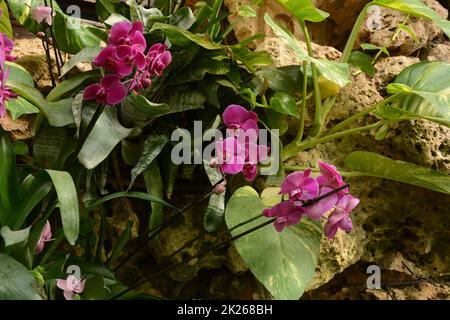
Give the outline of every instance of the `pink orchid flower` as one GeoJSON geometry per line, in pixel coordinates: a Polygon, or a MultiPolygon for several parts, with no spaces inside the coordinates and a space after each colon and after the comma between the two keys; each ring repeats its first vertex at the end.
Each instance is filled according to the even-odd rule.
{"type": "Polygon", "coordinates": [[[120,45],[133,46],[137,50],[141,52],[145,51],[147,44],[143,32],[144,30],[142,22],[135,22],[133,23],[124,21],[126,22],[119,22],[113,25],[109,38],[109,44],[115,46],[122,46],[120,45]]]}
{"type": "Polygon", "coordinates": [[[75,295],[75,294],[79,294],[83,292],[84,290],[86,280],[85,279],[81,280],[77,279],[74,275],[69,275],[66,280],[60,279],[58,279],[56,283],[58,288],[59,288],[64,291],[64,296],[66,300],[72,300],[75,295]]]}
{"type": "Polygon", "coordinates": [[[102,50],[99,54],[93,61],[94,66],[104,68],[107,72],[117,73],[118,64],[117,61],[115,54],[116,48],[115,46],[108,46],[102,50]]]}
{"type": "MultiPolygon", "coordinates": [[[[317,181],[321,187],[328,187],[336,189],[346,184],[344,183],[342,177],[337,170],[335,166],[328,164],[324,162],[319,162],[319,167],[321,174],[317,179],[317,181]]],[[[338,193],[339,197],[340,198],[348,192],[348,188],[343,190],[338,193]]]]}
{"type": "Polygon", "coordinates": [[[117,66],[116,70],[117,74],[123,77],[130,75],[133,71],[134,67],[136,66],[138,70],[143,70],[147,67],[147,63],[145,55],[134,46],[120,45],[122,46],[117,47],[115,51],[115,57],[117,60],[117,66]]]}
{"type": "Polygon", "coordinates": [[[120,82],[120,78],[115,75],[107,75],[101,80],[100,84],[93,84],[87,87],[84,93],[84,100],[96,100],[100,104],[107,104],[111,106],[115,105],[123,101],[127,95],[127,91],[124,85],[120,82]]]}
{"type": "Polygon", "coordinates": [[[239,105],[229,105],[225,110],[223,114],[223,118],[224,122],[228,129],[235,130],[233,131],[239,132],[239,129],[243,130],[245,134],[245,132],[251,130],[254,136],[257,137],[258,135],[258,117],[256,113],[249,111],[243,107],[239,105]]]}
{"type": "MultiPolygon", "coordinates": [[[[310,219],[315,220],[319,220],[323,217],[325,213],[329,212],[335,205],[338,200],[337,194],[332,194],[310,206],[305,207],[306,214],[310,219]]],[[[325,187],[320,189],[320,192],[318,196],[324,195],[333,191],[332,188],[325,187]]],[[[297,205],[302,205],[300,201],[297,205]]]]}
{"type": "Polygon", "coordinates": [[[46,242],[48,242],[54,240],[52,237],[51,226],[48,220],[47,220],[42,231],[35,250],[35,255],[36,255],[40,254],[43,250],[46,242]]]}
{"type": "Polygon", "coordinates": [[[51,7],[45,6],[39,6],[33,9],[32,10],[32,15],[36,22],[41,23],[45,23],[50,26],[52,25],[53,19],[52,17],[56,15],[56,12],[53,11],[51,7]]]}
{"type": "Polygon", "coordinates": [[[253,181],[257,174],[257,164],[268,159],[268,148],[263,145],[258,145],[252,142],[245,143],[245,161],[242,172],[243,175],[247,181],[253,181]]]}
{"type": "Polygon", "coordinates": [[[219,168],[222,173],[231,174],[236,174],[242,171],[244,166],[245,160],[245,148],[238,143],[237,139],[233,137],[229,137],[224,140],[220,140],[216,142],[215,146],[216,156],[216,162],[219,168]]]}
{"type": "Polygon", "coordinates": [[[171,53],[167,50],[167,46],[161,43],[157,43],[152,46],[149,50],[147,56],[149,72],[154,75],[162,76],[163,72],[172,61],[172,57],[171,53]]]}
{"type": "Polygon", "coordinates": [[[9,75],[9,69],[5,65],[5,61],[7,61],[7,53],[9,49],[5,44],[5,39],[10,39],[2,35],[0,38],[0,119],[6,115],[6,107],[5,103],[12,98],[17,96],[16,94],[12,93],[10,89],[6,87],[6,83],[8,79],[9,75]]]}
{"type": "Polygon", "coordinates": [[[297,206],[291,201],[283,201],[269,209],[265,209],[263,212],[263,216],[270,218],[276,217],[277,218],[273,225],[278,232],[282,232],[285,228],[298,223],[301,219],[305,213],[305,209],[301,206],[297,206]]]}
{"type": "Polygon", "coordinates": [[[334,238],[339,228],[347,232],[352,231],[353,227],[352,221],[349,216],[350,212],[358,205],[360,201],[356,198],[350,195],[344,195],[339,201],[336,205],[335,210],[330,216],[324,228],[324,232],[326,236],[330,239],[334,238]]]}
{"type": "Polygon", "coordinates": [[[292,201],[298,200],[300,201],[305,200],[309,200],[313,199],[317,197],[319,193],[319,186],[315,178],[310,177],[311,170],[309,168],[308,170],[295,172],[288,175],[282,183],[281,188],[280,194],[287,194],[292,201]]]}
{"type": "Polygon", "coordinates": [[[11,55],[14,47],[14,41],[9,38],[6,34],[2,33],[0,33],[1,37],[2,37],[4,49],[3,48],[5,55],[5,60],[8,61],[13,61],[17,60],[17,57],[11,55]]]}

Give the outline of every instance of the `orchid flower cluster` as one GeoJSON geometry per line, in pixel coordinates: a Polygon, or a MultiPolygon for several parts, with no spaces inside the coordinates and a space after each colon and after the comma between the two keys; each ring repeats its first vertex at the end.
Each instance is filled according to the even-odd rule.
{"type": "Polygon", "coordinates": [[[227,128],[227,139],[216,141],[215,148],[216,157],[210,161],[210,166],[218,168],[222,174],[227,174],[234,175],[242,173],[246,180],[250,181],[254,180],[257,174],[257,165],[262,162],[267,160],[269,151],[266,145],[258,145],[258,137],[259,133],[258,124],[258,117],[256,113],[250,111],[239,105],[229,105],[223,113],[223,121],[227,128]]]}
{"type": "Polygon", "coordinates": [[[346,186],[335,166],[320,161],[319,165],[320,171],[320,175],[316,178],[311,177],[311,169],[295,172],[287,176],[281,185],[281,189],[280,194],[288,197],[288,200],[283,201],[271,208],[263,210],[263,215],[269,218],[275,218],[274,227],[278,232],[282,232],[284,228],[299,223],[303,217],[307,217],[313,220],[318,221],[326,215],[328,215],[324,230],[325,235],[330,239],[334,238],[339,229],[348,232],[354,228],[350,216],[351,211],[360,203],[358,199],[349,194],[348,188],[345,188],[335,193],[331,194],[333,191],[346,186]],[[304,206],[305,202],[312,201],[317,198],[329,194],[329,195],[320,200],[315,202],[310,206],[304,206]]]}
{"type": "Polygon", "coordinates": [[[116,105],[123,101],[130,92],[139,90],[150,87],[154,76],[162,76],[165,69],[172,61],[172,56],[165,44],[157,43],[150,47],[146,54],[147,43],[143,33],[144,30],[141,22],[118,22],[112,27],[108,42],[108,46],[103,49],[93,62],[94,66],[102,68],[106,74],[101,80],[99,84],[94,84],[87,87],[84,93],[84,100],[96,100],[98,104],[116,105]]]}
{"type": "MultiPolygon", "coordinates": [[[[12,98],[17,96],[5,85],[9,76],[9,69],[5,65],[5,61],[14,61],[15,57],[11,55],[14,47],[14,42],[10,39],[4,33],[0,33],[0,119],[6,115],[6,107],[5,103],[12,98]]],[[[1,9],[0,12],[1,15],[1,9]]]]}

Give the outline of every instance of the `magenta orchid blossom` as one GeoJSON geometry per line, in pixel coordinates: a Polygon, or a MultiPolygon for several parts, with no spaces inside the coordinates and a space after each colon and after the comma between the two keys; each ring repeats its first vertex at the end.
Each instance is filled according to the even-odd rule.
{"type": "Polygon", "coordinates": [[[64,296],[66,300],[73,300],[75,294],[79,294],[83,292],[85,287],[85,284],[86,280],[84,279],[78,279],[73,275],[69,275],[66,280],[62,279],[58,279],[56,283],[57,287],[64,291],[64,296]]]}
{"type": "Polygon", "coordinates": [[[256,113],[248,110],[243,107],[239,105],[231,105],[226,108],[223,114],[223,118],[224,122],[228,129],[237,131],[240,129],[245,132],[252,129],[256,136],[258,135],[258,117],[256,113]]]}
{"type": "Polygon", "coordinates": [[[282,183],[280,194],[284,195],[288,195],[288,200],[282,201],[276,205],[263,211],[263,215],[269,218],[276,218],[274,225],[275,229],[280,233],[285,228],[296,224],[304,217],[317,221],[323,218],[327,215],[324,231],[325,235],[330,239],[334,238],[339,229],[349,232],[354,228],[350,216],[351,211],[359,204],[359,200],[348,194],[348,187],[338,192],[338,189],[347,186],[335,166],[326,163],[320,162],[320,167],[321,175],[316,178],[311,177],[311,169],[295,172],[287,176],[282,183]]]}
{"type": "Polygon", "coordinates": [[[295,172],[288,175],[281,185],[281,189],[280,194],[284,194],[288,195],[290,200],[309,200],[313,199],[317,197],[319,193],[319,187],[318,183],[315,178],[310,177],[311,171],[309,168],[308,170],[295,172]]]}
{"type": "Polygon", "coordinates": [[[300,206],[296,206],[294,202],[290,201],[283,201],[269,209],[264,209],[263,214],[265,217],[272,218],[276,217],[274,224],[275,229],[279,232],[282,232],[285,228],[298,223],[301,219],[305,213],[305,209],[300,206]]]}
{"type": "Polygon", "coordinates": [[[113,75],[107,75],[101,80],[100,84],[93,84],[87,87],[84,93],[84,100],[96,100],[97,103],[102,104],[115,105],[121,102],[126,97],[127,93],[125,86],[120,82],[120,77],[113,75]]]}
{"type": "Polygon", "coordinates": [[[51,226],[48,220],[47,220],[42,231],[39,239],[35,249],[35,255],[36,255],[40,254],[43,250],[46,242],[48,242],[54,240],[52,237],[51,226]]]}
{"type": "Polygon", "coordinates": [[[51,9],[53,8],[46,6],[39,6],[33,9],[32,10],[32,15],[36,22],[40,23],[44,23],[50,26],[51,26],[53,22],[53,18],[56,14],[57,13],[51,9]]]}
{"type": "Polygon", "coordinates": [[[335,211],[331,214],[324,228],[324,231],[327,237],[331,239],[336,235],[338,229],[342,229],[344,231],[349,232],[353,229],[353,225],[352,221],[350,217],[350,212],[359,204],[360,200],[350,195],[346,195],[338,201],[335,207],[335,211]]]}
{"type": "Polygon", "coordinates": [[[120,103],[132,92],[137,94],[139,90],[150,87],[152,83],[152,76],[161,76],[172,60],[172,56],[165,45],[158,43],[149,48],[146,55],[147,42],[143,34],[144,29],[141,22],[119,22],[114,24],[111,30],[108,41],[108,46],[103,49],[93,61],[94,66],[104,69],[106,75],[100,82],[100,84],[92,85],[87,88],[84,95],[84,100],[95,100],[99,103],[105,103],[111,105],[115,105],[120,103]]]}
{"type": "Polygon", "coordinates": [[[229,137],[228,139],[222,140],[217,141],[215,146],[216,156],[217,157],[215,160],[218,167],[221,172],[227,174],[235,174],[240,173],[243,169],[245,161],[245,148],[239,144],[237,139],[234,137],[229,137]]]}
{"type": "Polygon", "coordinates": [[[6,102],[13,98],[17,96],[16,94],[12,93],[10,89],[6,85],[9,75],[9,69],[5,65],[5,61],[12,60],[7,58],[12,56],[9,55],[12,51],[14,44],[6,35],[0,33],[0,94],[0,119],[6,115],[6,102]]]}

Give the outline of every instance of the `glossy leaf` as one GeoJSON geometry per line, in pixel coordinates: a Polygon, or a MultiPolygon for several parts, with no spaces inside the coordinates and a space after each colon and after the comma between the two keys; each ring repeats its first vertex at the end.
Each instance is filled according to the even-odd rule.
{"type": "Polygon", "coordinates": [[[450,194],[450,176],[443,172],[438,171],[423,167],[407,162],[395,160],[385,157],[375,153],[363,151],[356,151],[348,155],[345,160],[345,165],[350,169],[357,172],[362,175],[377,177],[396,181],[421,187],[443,193],[450,194]]]}
{"type": "MultiPolygon", "coordinates": [[[[108,156],[117,144],[124,139],[131,133],[132,129],[128,129],[122,126],[117,118],[117,109],[107,107],[99,118],[86,141],[81,150],[78,156],[79,161],[88,169],[93,169],[108,157],[108,156]]],[[[83,119],[87,125],[96,110],[93,108],[86,108],[83,114],[83,119]]]]}
{"type": "Polygon", "coordinates": [[[103,48],[96,46],[98,47],[88,47],[83,49],[71,57],[69,61],[66,62],[63,66],[61,70],[62,76],[66,75],[69,72],[74,68],[80,63],[87,62],[91,62],[95,59],[102,49],[103,48]]]}
{"type": "MultiPolygon", "coordinates": [[[[147,192],[151,195],[163,199],[164,197],[163,184],[161,175],[160,168],[157,161],[153,161],[143,173],[144,180],[147,192]]],[[[152,230],[163,222],[163,205],[152,201],[151,206],[151,213],[149,221],[148,229],[152,230]]]]}
{"type": "Polygon", "coordinates": [[[329,14],[315,7],[313,1],[309,0],[276,0],[280,3],[293,14],[299,20],[303,21],[320,22],[326,19],[329,15],[329,14]]]}
{"type": "MultiPolygon", "coordinates": [[[[282,233],[278,233],[271,224],[238,239],[234,243],[237,250],[255,276],[276,299],[287,299],[296,300],[300,298],[308,284],[314,276],[320,245],[322,229],[319,225],[304,218],[299,224],[285,229],[282,233]]],[[[259,215],[266,206],[262,201],[255,190],[250,187],[244,187],[237,190],[228,202],[225,215],[227,226],[230,228],[259,215]]],[[[267,221],[266,217],[262,217],[230,232],[234,236],[267,221]]]]}
{"type": "Polygon", "coordinates": [[[39,113],[39,109],[25,99],[19,96],[6,102],[6,107],[14,121],[23,115],[28,114],[32,114],[39,113]]]}
{"type": "Polygon", "coordinates": [[[396,78],[394,83],[389,85],[387,89],[391,93],[400,93],[399,98],[392,103],[392,107],[401,109],[412,115],[430,120],[450,127],[450,64],[443,62],[431,62],[425,61],[411,66],[402,71],[396,78]]]}
{"type": "Polygon", "coordinates": [[[80,86],[89,84],[94,82],[101,77],[99,70],[94,70],[92,71],[84,72],[76,75],[67,80],[64,81],[59,84],[47,95],[46,100],[54,102],[71,93],[80,86]]]}
{"type": "Polygon", "coordinates": [[[351,55],[349,60],[349,64],[359,68],[362,71],[366,73],[371,76],[373,76],[376,72],[376,70],[372,63],[372,58],[368,55],[362,52],[358,51],[354,51],[351,55]]]}
{"type": "Polygon", "coordinates": [[[6,3],[5,0],[1,0],[0,5],[1,12],[2,12],[0,20],[0,32],[5,33],[11,40],[13,37],[12,28],[11,23],[9,17],[9,11],[6,3]]]}
{"type": "Polygon", "coordinates": [[[294,97],[286,93],[281,92],[277,92],[271,99],[270,104],[271,109],[272,109],[281,114],[286,115],[292,116],[296,118],[300,118],[300,116],[298,108],[294,97]]]}
{"type": "Polygon", "coordinates": [[[79,214],[78,197],[75,185],[71,176],[68,172],[51,170],[46,170],[52,181],[55,188],[58,199],[59,206],[61,214],[62,225],[66,238],[71,245],[74,245],[79,235],[79,214]]]}
{"type": "Polygon", "coordinates": [[[131,188],[134,182],[139,175],[146,170],[149,165],[153,162],[163,149],[166,144],[169,140],[166,135],[161,135],[155,134],[151,135],[145,140],[142,153],[137,163],[134,167],[131,172],[131,181],[128,190],[131,188]]]}
{"type": "Polygon", "coordinates": [[[13,231],[7,226],[5,226],[0,229],[0,234],[4,241],[5,248],[6,247],[11,246],[16,244],[21,243],[27,240],[30,233],[30,227],[20,230],[13,231]]]}
{"type": "Polygon", "coordinates": [[[0,300],[43,300],[43,289],[34,278],[30,271],[25,268],[24,266],[14,259],[5,254],[0,253],[0,300]]]}

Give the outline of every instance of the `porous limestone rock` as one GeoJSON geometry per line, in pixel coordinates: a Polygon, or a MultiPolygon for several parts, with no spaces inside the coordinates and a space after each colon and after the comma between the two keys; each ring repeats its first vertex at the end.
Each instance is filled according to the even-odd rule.
{"type": "MultiPolygon", "coordinates": [[[[52,85],[50,73],[48,67],[46,56],[43,54],[39,54],[35,55],[23,55],[15,62],[25,68],[31,75],[36,84],[37,89],[44,93],[48,93],[52,89],[52,85]]],[[[57,74],[56,63],[54,59],[52,59],[52,63],[55,75],[57,74]]]]}
{"type": "Polygon", "coordinates": [[[373,78],[374,83],[378,91],[384,93],[388,84],[394,81],[396,76],[403,70],[408,67],[421,61],[418,58],[401,56],[395,56],[393,57],[388,57],[380,59],[375,65],[376,73],[373,78]]]}
{"type": "MultiPolygon", "coordinates": [[[[407,16],[400,12],[382,7],[380,9],[381,16],[380,19],[381,25],[378,30],[371,30],[366,22],[364,23],[359,36],[359,43],[370,43],[382,47],[386,47],[391,51],[403,55],[409,55],[425,46],[434,39],[442,35],[443,33],[439,26],[432,21],[421,18],[411,17],[406,21],[407,16]],[[394,34],[396,33],[397,27],[400,23],[405,23],[407,27],[414,31],[417,41],[409,34],[404,30],[400,30],[394,40],[394,34]]],[[[448,11],[435,0],[423,0],[423,2],[434,10],[444,18],[448,18],[448,11]]]]}
{"type": "Polygon", "coordinates": [[[442,61],[450,63],[450,42],[449,41],[442,43],[433,45],[428,55],[427,60],[432,61],[442,61]]]}

